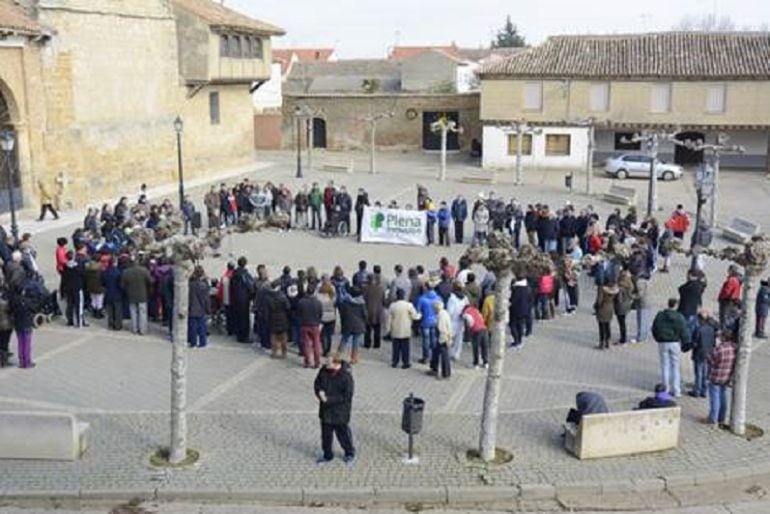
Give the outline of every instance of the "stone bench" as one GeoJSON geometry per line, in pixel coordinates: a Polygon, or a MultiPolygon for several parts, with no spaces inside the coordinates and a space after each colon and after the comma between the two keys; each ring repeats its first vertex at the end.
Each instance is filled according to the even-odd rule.
{"type": "Polygon", "coordinates": [[[759,234],[761,227],[757,224],[745,219],[736,217],[732,219],[729,225],[723,229],[723,236],[728,240],[744,244],[751,240],[751,238],[759,234]]]}
{"type": "Polygon", "coordinates": [[[611,185],[609,191],[604,194],[604,200],[610,203],[615,203],[628,206],[635,205],[637,201],[637,193],[634,188],[615,185],[611,185]]]}
{"type": "Polygon", "coordinates": [[[352,160],[346,163],[333,162],[329,162],[322,164],[322,170],[330,172],[340,172],[350,174],[352,174],[354,170],[354,163],[352,160]]]}
{"type": "Polygon", "coordinates": [[[581,422],[576,428],[572,425],[568,427],[565,439],[565,449],[580,459],[587,459],[629,455],[673,449],[678,446],[681,410],[679,406],[674,408],[639,410],[602,414],[584,415],[581,422]]]}
{"type": "Polygon", "coordinates": [[[88,423],[78,422],[72,414],[27,412],[0,413],[0,459],[77,460],[87,448],[88,423]]]}

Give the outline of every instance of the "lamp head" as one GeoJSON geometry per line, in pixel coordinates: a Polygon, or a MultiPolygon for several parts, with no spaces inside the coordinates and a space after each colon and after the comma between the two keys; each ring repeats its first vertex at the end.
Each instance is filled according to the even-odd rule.
{"type": "Polygon", "coordinates": [[[177,116],[173,123],[174,128],[177,133],[181,133],[183,130],[183,126],[184,126],[182,118],[179,116],[177,116]]]}
{"type": "Polygon", "coordinates": [[[9,152],[13,151],[15,144],[15,137],[13,132],[9,131],[4,131],[0,133],[0,145],[4,152],[9,152]]]}

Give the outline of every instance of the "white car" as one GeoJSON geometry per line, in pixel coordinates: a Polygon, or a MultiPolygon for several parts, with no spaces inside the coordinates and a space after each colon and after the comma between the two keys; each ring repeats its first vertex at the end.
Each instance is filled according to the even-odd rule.
{"type": "MultiPolygon", "coordinates": [[[[607,159],[604,172],[618,179],[635,178],[650,178],[651,157],[640,154],[624,154],[607,159]]],[[[683,171],[681,166],[674,164],[669,164],[658,160],[655,164],[655,168],[658,179],[669,181],[681,178],[683,171]]]]}

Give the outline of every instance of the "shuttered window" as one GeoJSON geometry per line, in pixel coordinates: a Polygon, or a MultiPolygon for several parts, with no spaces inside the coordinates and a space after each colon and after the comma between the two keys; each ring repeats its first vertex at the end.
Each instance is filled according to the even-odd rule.
{"type": "Polygon", "coordinates": [[[651,113],[668,113],[671,109],[671,83],[658,83],[651,86],[651,113]]]}
{"type": "Polygon", "coordinates": [[[242,56],[241,49],[241,36],[229,36],[229,57],[239,58],[242,56]]]}
{"type": "Polygon", "coordinates": [[[595,83],[590,85],[590,110],[593,112],[605,112],[609,110],[610,92],[610,83],[595,83]]]}
{"type": "Polygon", "coordinates": [[[528,82],[524,84],[523,95],[523,106],[524,110],[535,111],[542,111],[542,82],[528,82]]]}
{"type": "MultiPolygon", "coordinates": [[[[532,154],[532,135],[528,134],[522,134],[522,155],[528,156],[532,154]]],[[[508,155],[513,156],[517,154],[517,150],[518,138],[517,134],[508,134],[508,155]]]]}
{"type": "Polygon", "coordinates": [[[546,137],[546,143],[545,156],[569,156],[571,149],[571,136],[568,134],[548,134],[546,137]]]}
{"type": "Polygon", "coordinates": [[[229,39],[227,35],[221,35],[220,38],[220,56],[223,57],[227,57],[229,52],[229,39]]]}
{"type": "Polygon", "coordinates": [[[721,113],[725,112],[726,96],[726,89],[725,84],[713,84],[708,87],[707,98],[707,113],[721,113]]]}
{"type": "Polygon", "coordinates": [[[211,125],[218,125],[220,122],[220,111],[219,92],[211,92],[209,95],[210,119],[211,125]]]}

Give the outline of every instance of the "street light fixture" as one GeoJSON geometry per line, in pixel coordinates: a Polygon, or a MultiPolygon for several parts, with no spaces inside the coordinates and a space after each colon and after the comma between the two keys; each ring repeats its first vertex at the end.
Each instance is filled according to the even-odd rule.
{"type": "Polygon", "coordinates": [[[5,155],[10,211],[11,211],[11,230],[15,243],[18,243],[18,227],[16,219],[15,201],[13,187],[12,153],[15,145],[15,137],[13,132],[7,130],[0,133],[0,145],[5,155]]]}
{"type": "Polygon", "coordinates": [[[301,117],[303,114],[303,110],[298,104],[294,109],[294,115],[296,119],[296,139],[297,161],[297,165],[296,178],[303,178],[302,168],[301,151],[301,134],[302,130],[301,123],[301,117]]]}
{"type": "Polygon", "coordinates": [[[182,150],[181,140],[184,126],[183,119],[179,116],[177,116],[173,123],[174,129],[177,136],[177,146],[178,168],[179,192],[179,203],[180,211],[182,210],[184,201],[184,184],[183,173],[182,150]]]}

